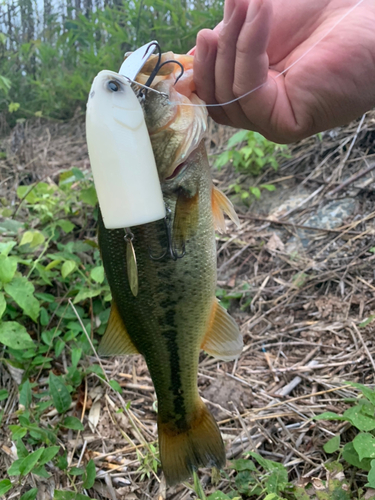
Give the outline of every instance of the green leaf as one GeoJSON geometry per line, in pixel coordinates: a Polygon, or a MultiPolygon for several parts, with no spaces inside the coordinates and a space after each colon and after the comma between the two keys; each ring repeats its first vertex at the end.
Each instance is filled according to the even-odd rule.
{"type": "Polygon", "coordinates": [[[26,475],[31,472],[31,471],[35,465],[36,465],[44,450],[43,446],[27,456],[22,462],[19,467],[20,473],[25,476],[26,475]]]}
{"type": "Polygon", "coordinates": [[[86,467],[85,473],[83,477],[83,488],[87,489],[91,488],[94,484],[96,476],[96,470],[94,460],[90,459],[86,467]]]}
{"type": "Polygon", "coordinates": [[[0,292],[0,320],[6,308],[6,302],[5,297],[3,292],[0,292]]]}
{"type": "Polygon", "coordinates": [[[47,326],[49,322],[49,315],[47,311],[44,307],[41,307],[40,312],[40,322],[41,326],[47,326]]]}
{"type": "Polygon", "coordinates": [[[109,383],[110,386],[117,392],[121,394],[122,393],[122,389],[120,385],[117,381],[113,380],[110,380],[109,383]]]}
{"type": "Polygon", "coordinates": [[[323,447],[324,451],[327,453],[333,453],[337,451],[339,449],[340,445],[340,435],[338,434],[325,443],[325,444],[323,447]]]}
{"type": "Polygon", "coordinates": [[[90,276],[92,280],[99,284],[103,283],[104,279],[104,268],[103,266],[100,266],[93,268],[90,273],[90,276]]]}
{"type": "Polygon", "coordinates": [[[266,189],[266,190],[271,192],[276,190],[276,187],[274,185],[270,184],[262,184],[260,187],[264,189],[266,189]]]}
{"type": "Polygon", "coordinates": [[[42,456],[41,456],[39,461],[39,465],[43,465],[47,463],[52,460],[59,451],[60,450],[60,446],[51,446],[45,449],[44,450],[42,456]]]}
{"type": "Polygon", "coordinates": [[[348,385],[356,388],[361,391],[364,396],[374,405],[375,405],[375,391],[361,384],[353,382],[350,382],[348,385]]]}
{"type": "MultiPolygon", "coordinates": [[[[20,103],[16,102],[10,102],[8,106],[8,109],[9,113],[12,113],[17,111],[20,107],[20,103]]],[[[4,78],[3,76],[2,78],[4,78]]]]}
{"type": "Polygon", "coordinates": [[[20,395],[19,400],[20,404],[24,406],[27,410],[28,409],[31,403],[32,398],[31,385],[28,379],[22,385],[22,387],[20,391],[20,395]]]}
{"type": "Polygon", "coordinates": [[[77,269],[77,264],[75,261],[71,260],[66,260],[62,266],[61,271],[61,273],[63,278],[67,278],[66,277],[77,269]]]}
{"type": "Polygon", "coordinates": [[[72,366],[76,368],[80,359],[81,359],[82,353],[82,349],[80,348],[72,348],[71,355],[72,366]]]}
{"type": "Polygon", "coordinates": [[[63,413],[67,411],[70,407],[72,400],[69,392],[62,378],[57,376],[50,372],[49,377],[49,384],[50,394],[53,400],[54,404],[56,408],[59,413],[63,413]]]}
{"type": "Polygon", "coordinates": [[[7,399],[9,395],[8,391],[4,389],[0,389],[0,401],[7,399]]]}
{"type": "Polygon", "coordinates": [[[13,486],[10,480],[8,479],[4,479],[0,481],[0,496],[2,496],[9,491],[12,487],[13,486]]]}
{"type": "Polygon", "coordinates": [[[5,255],[0,255],[0,282],[5,283],[3,284],[8,283],[12,280],[17,269],[17,259],[13,257],[9,257],[5,255]]]}
{"type": "Polygon", "coordinates": [[[10,283],[7,283],[4,287],[5,290],[12,298],[21,308],[24,312],[28,316],[35,321],[37,321],[39,314],[40,308],[39,301],[33,296],[34,290],[34,285],[25,277],[18,277],[13,279],[10,283]]]}
{"type": "Polygon", "coordinates": [[[0,233],[7,233],[8,236],[12,234],[17,235],[19,230],[24,227],[24,223],[11,219],[7,218],[9,219],[4,219],[0,221],[0,233]]]}
{"type": "Polygon", "coordinates": [[[44,465],[39,465],[35,467],[34,467],[32,471],[32,473],[44,478],[48,478],[47,479],[51,476],[50,475],[47,471],[44,465]]]}
{"type": "Polygon", "coordinates": [[[255,465],[254,464],[251,460],[243,459],[238,459],[233,461],[232,462],[232,467],[238,472],[246,470],[255,471],[256,469],[255,465]]]}
{"type": "Polygon", "coordinates": [[[38,488],[32,488],[21,496],[20,500],[35,500],[36,497],[38,492],[38,488]]]}
{"type": "Polygon", "coordinates": [[[257,187],[250,187],[249,190],[251,193],[252,194],[258,199],[260,199],[261,195],[261,192],[259,188],[257,187]]]}
{"type": "Polygon", "coordinates": [[[9,429],[11,430],[12,434],[12,439],[16,441],[24,437],[27,433],[27,429],[18,425],[9,425],[9,429]]]}
{"type": "Polygon", "coordinates": [[[17,322],[8,321],[0,323],[0,342],[10,348],[17,350],[23,350],[35,347],[35,345],[30,336],[27,332],[24,326],[17,322]]]}
{"type": "Polygon", "coordinates": [[[283,468],[278,468],[273,470],[267,479],[266,478],[265,484],[267,492],[278,494],[278,493],[283,491],[288,483],[288,475],[287,471],[284,466],[283,468]]]}
{"type": "Polygon", "coordinates": [[[60,470],[64,470],[67,469],[68,465],[67,458],[67,452],[64,453],[64,454],[58,457],[57,458],[57,466],[60,470]]]}
{"type": "Polygon", "coordinates": [[[57,221],[57,225],[61,227],[65,233],[69,233],[76,227],[73,223],[68,220],[64,219],[57,221]]]}
{"type": "Polygon", "coordinates": [[[81,170],[76,167],[72,167],[71,171],[75,177],[77,181],[85,179],[84,178],[84,175],[81,170]]]}
{"type": "Polygon", "coordinates": [[[207,500],[231,500],[231,497],[230,497],[221,491],[216,491],[207,497],[207,500]]]}
{"type": "Polygon", "coordinates": [[[29,244],[30,248],[36,248],[44,243],[45,239],[44,235],[39,231],[35,230],[29,230],[24,233],[22,237],[21,241],[19,244],[20,246],[24,245],[29,244]]]}
{"type": "Polygon", "coordinates": [[[371,463],[371,468],[368,474],[368,482],[366,485],[366,487],[375,488],[375,460],[372,460],[371,463]]]}
{"type": "Polygon", "coordinates": [[[231,152],[229,151],[225,151],[218,156],[215,162],[215,167],[219,170],[229,162],[231,158],[231,152]]]}
{"type": "Polygon", "coordinates": [[[27,457],[29,454],[29,452],[21,439],[18,439],[16,442],[17,455],[19,459],[23,459],[27,457]]]}
{"type": "Polygon", "coordinates": [[[71,491],[66,491],[54,490],[54,495],[53,500],[91,500],[91,498],[85,495],[71,491]]]}
{"type": "MultiPolygon", "coordinates": [[[[375,318],[375,315],[370,315],[368,318],[359,324],[359,327],[363,328],[364,327],[365,327],[371,323],[372,323],[375,318]]],[[[375,251],[375,247],[369,250],[373,252],[375,251]]]]}
{"type": "Polygon", "coordinates": [[[56,260],[52,260],[45,268],[46,271],[52,270],[54,268],[59,265],[62,261],[62,259],[54,259],[56,260]]]}
{"type": "Polygon", "coordinates": [[[77,467],[71,467],[69,471],[69,475],[70,474],[74,476],[78,476],[84,474],[84,469],[77,467]]]}
{"type": "Polygon", "coordinates": [[[354,448],[353,444],[354,443],[350,442],[344,446],[342,455],[343,459],[351,465],[363,470],[368,471],[370,470],[371,466],[371,459],[366,459],[360,460],[358,454],[354,448]]]}
{"type": "Polygon", "coordinates": [[[330,411],[329,412],[325,412],[317,416],[313,417],[314,420],[334,420],[345,421],[346,419],[342,416],[330,411]]]}
{"type": "Polygon", "coordinates": [[[363,460],[365,458],[371,458],[371,459],[375,458],[375,438],[372,434],[368,433],[359,433],[354,439],[352,443],[355,450],[358,454],[359,460],[363,460]]]}
{"type": "Polygon", "coordinates": [[[83,202],[95,207],[98,201],[96,191],[94,185],[90,187],[82,190],[80,194],[80,198],[83,202]]]}
{"type": "Polygon", "coordinates": [[[12,463],[7,472],[9,476],[18,476],[21,474],[20,469],[20,467],[24,459],[17,459],[12,463]]]}
{"type": "MultiPolygon", "coordinates": [[[[375,417],[364,414],[364,404],[362,405],[359,404],[350,408],[343,413],[343,418],[353,424],[358,430],[363,431],[370,431],[375,429],[375,417]]],[[[373,410],[372,414],[373,416],[374,412],[373,410]]],[[[374,408],[372,404],[371,407],[374,408]]]]}
{"type": "Polygon", "coordinates": [[[55,356],[58,357],[60,356],[65,346],[65,342],[62,339],[58,338],[55,344],[55,356]]]}
{"type": "Polygon", "coordinates": [[[97,296],[101,293],[101,289],[89,289],[85,288],[80,290],[74,299],[73,303],[75,304],[85,300],[88,298],[92,298],[97,296]]]}
{"type": "Polygon", "coordinates": [[[266,471],[271,472],[276,469],[287,472],[284,466],[285,465],[264,458],[260,455],[258,453],[252,452],[247,452],[246,455],[250,456],[256,460],[266,471]]]}
{"type": "Polygon", "coordinates": [[[249,131],[245,130],[240,130],[240,131],[234,134],[228,141],[227,145],[228,149],[230,149],[234,147],[234,146],[247,140],[249,135],[249,131]]]}
{"type": "Polygon", "coordinates": [[[71,416],[69,416],[64,419],[62,426],[69,429],[76,430],[80,430],[80,431],[84,430],[84,427],[80,420],[78,418],[71,416]]]}

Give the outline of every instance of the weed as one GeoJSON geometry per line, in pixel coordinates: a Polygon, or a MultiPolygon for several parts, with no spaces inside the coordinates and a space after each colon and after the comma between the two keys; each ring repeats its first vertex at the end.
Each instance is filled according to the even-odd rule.
{"type": "MultiPolygon", "coordinates": [[[[0,254],[0,342],[3,346],[2,362],[10,368],[17,369],[22,378],[19,393],[18,424],[9,425],[12,439],[16,446],[17,457],[8,470],[9,477],[23,481],[30,473],[49,479],[48,468],[52,465],[66,472],[68,478],[80,477],[82,488],[91,488],[95,478],[95,463],[91,460],[79,467],[68,466],[66,454],[59,444],[59,434],[69,430],[79,432],[84,428],[79,418],[65,414],[72,406],[72,396],[79,388],[87,375],[94,372],[103,377],[100,366],[84,366],[82,356],[92,351],[84,330],[92,332],[95,316],[98,333],[103,333],[108,317],[109,288],[105,281],[98,248],[93,238],[92,213],[97,199],[91,178],[75,167],[59,175],[58,184],[41,182],[31,186],[19,186],[17,193],[20,201],[16,211],[6,206],[2,210],[0,254]],[[65,374],[61,374],[55,363],[63,354],[70,361],[65,374]],[[35,381],[46,369],[49,373],[46,389],[42,392],[35,381]],[[53,407],[60,416],[54,426],[49,425],[44,416],[53,407]],[[74,301],[83,323],[76,322],[75,315],[68,306],[68,299],[74,301]],[[78,234],[87,235],[86,239],[77,238],[78,234]],[[15,215],[24,222],[14,219],[15,215]]],[[[0,481],[0,495],[10,490],[13,484],[9,478],[0,481]]],[[[24,500],[33,500],[37,495],[33,488],[23,495],[24,500]]],[[[0,393],[0,401],[8,399],[9,395],[4,388],[0,393]]]]}
{"type": "Polygon", "coordinates": [[[348,422],[359,431],[353,440],[341,446],[340,434],[336,435],[327,442],[324,446],[325,453],[332,454],[338,452],[340,457],[346,462],[352,466],[356,467],[368,472],[366,487],[375,488],[375,391],[361,384],[350,382],[349,385],[355,387],[360,391],[361,395],[355,402],[354,406],[350,407],[341,415],[331,412],[326,412],[314,418],[317,420],[330,420],[348,422]]]}
{"type": "MultiPolygon", "coordinates": [[[[237,173],[253,176],[258,176],[265,166],[269,166],[276,170],[278,169],[278,165],[277,156],[281,154],[287,158],[286,152],[287,146],[275,144],[256,132],[241,130],[233,135],[228,141],[226,150],[218,156],[215,162],[216,168],[220,169],[229,163],[231,163],[237,173]]],[[[229,187],[234,190],[235,193],[240,194],[241,198],[245,200],[252,197],[258,199],[261,197],[262,190],[275,191],[275,186],[271,184],[262,184],[259,186],[251,186],[244,189],[241,182],[238,180],[229,187]]]]}

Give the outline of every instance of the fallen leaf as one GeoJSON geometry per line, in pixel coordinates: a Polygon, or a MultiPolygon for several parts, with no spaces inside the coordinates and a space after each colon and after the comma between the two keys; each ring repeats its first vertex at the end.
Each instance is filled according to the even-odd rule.
{"type": "Polygon", "coordinates": [[[93,403],[91,408],[90,409],[88,417],[89,424],[93,433],[96,428],[98,424],[100,415],[101,407],[101,401],[99,400],[93,403]]]}
{"type": "Polygon", "coordinates": [[[284,244],[281,240],[277,234],[273,233],[271,237],[268,241],[266,245],[267,250],[271,251],[269,252],[273,252],[276,250],[284,251],[285,244],[284,246],[284,244]]]}

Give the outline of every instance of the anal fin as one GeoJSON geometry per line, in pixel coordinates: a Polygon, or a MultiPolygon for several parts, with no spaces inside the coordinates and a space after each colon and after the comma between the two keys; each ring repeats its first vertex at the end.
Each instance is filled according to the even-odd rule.
{"type": "Polygon", "coordinates": [[[233,360],[240,355],[243,347],[243,339],[236,322],[228,313],[216,298],[213,303],[211,315],[208,328],[201,347],[204,350],[209,354],[217,358],[227,361],[233,360]]]}
{"type": "Polygon", "coordinates": [[[111,310],[107,327],[98,349],[98,354],[104,356],[134,354],[138,354],[139,352],[133,343],[126,329],[114,300],[112,303],[111,310]]]}
{"type": "Polygon", "coordinates": [[[215,224],[215,228],[224,233],[226,229],[223,213],[226,213],[231,220],[238,226],[241,224],[232,203],[227,197],[224,193],[214,186],[212,188],[212,210],[215,224]]]}

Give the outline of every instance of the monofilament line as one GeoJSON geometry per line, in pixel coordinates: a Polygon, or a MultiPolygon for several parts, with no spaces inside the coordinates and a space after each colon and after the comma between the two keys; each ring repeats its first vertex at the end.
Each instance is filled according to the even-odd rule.
{"type": "MultiPolygon", "coordinates": [[[[295,61],[292,63],[275,77],[273,78],[275,79],[279,78],[286,73],[294,66],[298,63],[318,45],[338,26],[341,22],[353,12],[364,0],[359,0],[356,4],[347,11],[323,36],[319,39],[305,52],[295,61]]],[[[186,106],[197,107],[220,107],[232,104],[249,95],[266,85],[267,81],[256,87],[242,95],[227,102],[222,103],[218,104],[202,104],[184,103],[169,101],[169,104],[174,105],[186,106]]]]}

